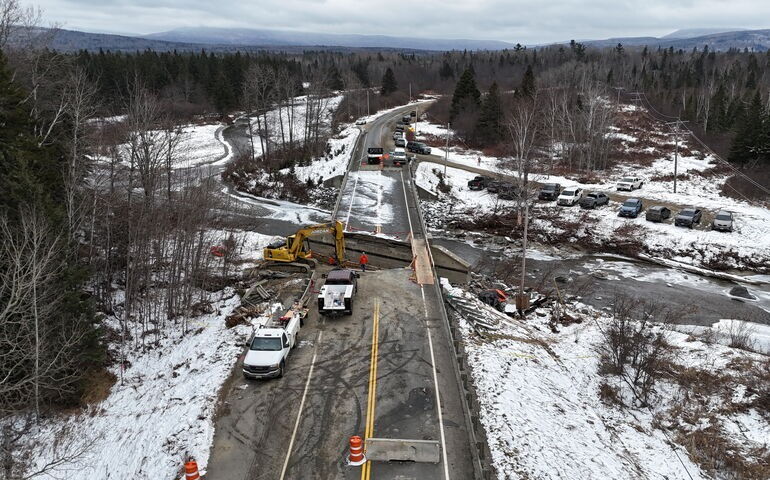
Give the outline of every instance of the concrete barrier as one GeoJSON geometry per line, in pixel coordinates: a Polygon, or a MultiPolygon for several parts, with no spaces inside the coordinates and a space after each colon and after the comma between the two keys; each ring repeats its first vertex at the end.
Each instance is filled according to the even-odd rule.
{"type": "Polygon", "coordinates": [[[438,464],[440,461],[440,446],[439,441],[399,439],[371,438],[366,438],[366,458],[371,461],[410,461],[420,463],[429,463],[438,464]]]}

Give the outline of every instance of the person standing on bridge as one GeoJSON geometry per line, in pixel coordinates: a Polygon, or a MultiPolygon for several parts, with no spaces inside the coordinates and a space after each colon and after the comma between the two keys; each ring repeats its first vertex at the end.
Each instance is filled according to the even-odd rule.
{"type": "Polygon", "coordinates": [[[366,266],[368,263],[368,257],[365,252],[362,252],[362,254],[360,257],[359,261],[361,268],[361,270],[365,272],[366,270],[366,266]]]}

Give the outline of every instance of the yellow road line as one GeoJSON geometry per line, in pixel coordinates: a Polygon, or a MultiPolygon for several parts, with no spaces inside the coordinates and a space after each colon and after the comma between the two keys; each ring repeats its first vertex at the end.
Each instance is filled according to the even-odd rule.
{"type": "MultiPolygon", "coordinates": [[[[379,299],[375,299],[373,315],[373,322],[372,343],[370,361],[370,368],[368,390],[368,397],[366,417],[366,423],[364,439],[372,437],[374,428],[374,418],[376,394],[377,369],[380,307],[379,299]]],[[[371,475],[371,463],[367,461],[362,467],[361,474],[361,480],[369,480],[371,475]]]]}

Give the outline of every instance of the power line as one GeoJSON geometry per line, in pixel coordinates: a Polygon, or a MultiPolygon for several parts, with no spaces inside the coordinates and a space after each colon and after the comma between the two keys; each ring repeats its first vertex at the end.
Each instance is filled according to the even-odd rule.
{"type": "MultiPolygon", "coordinates": [[[[723,158],[712,149],[689,129],[685,129],[687,133],[711,155],[718,161],[729,167],[735,174],[741,177],[766,194],[770,196],[770,189],[759,183],[723,158]]],[[[644,92],[630,92],[633,101],[638,101],[643,107],[649,111],[655,112],[659,117],[673,118],[677,118],[666,115],[655,109],[644,92]]],[[[724,184],[749,202],[756,205],[754,201],[750,200],[744,195],[728,184],[724,184]]],[[[668,122],[651,114],[647,116],[656,121],[666,122],[668,124],[678,122],[668,122]]]]}
{"type": "MultiPolygon", "coordinates": [[[[753,179],[738,169],[733,165],[719,155],[689,129],[687,129],[688,133],[709,153],[719,161],[723,163],[733,170],[737,175],[741,176],[768,195],[770,195],[770,189],[757,182],[753,179]]],[[[643,91],[640,96],[644,98],[646,102],[645,107],[650,109],[660,115],[665,117],[666,115],[662,114],[653,107],[647,96],[643,91]]]]}

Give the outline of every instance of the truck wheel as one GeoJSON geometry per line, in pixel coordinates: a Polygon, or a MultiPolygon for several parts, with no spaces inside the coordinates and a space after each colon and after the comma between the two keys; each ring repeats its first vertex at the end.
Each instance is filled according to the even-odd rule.
{"type": "Polygon", "coordinates": [[[347,306],[349,308],[345,311],[348,315],[352,315],[353,307],[353,301],[354,300],[350,299],[347,306]]]}
{"type": "Polygon", "coordinates": [[[284,374],[285,363],[283,360],[280,364],[279,371],[277,378],[282,378],[284,374]]]}

